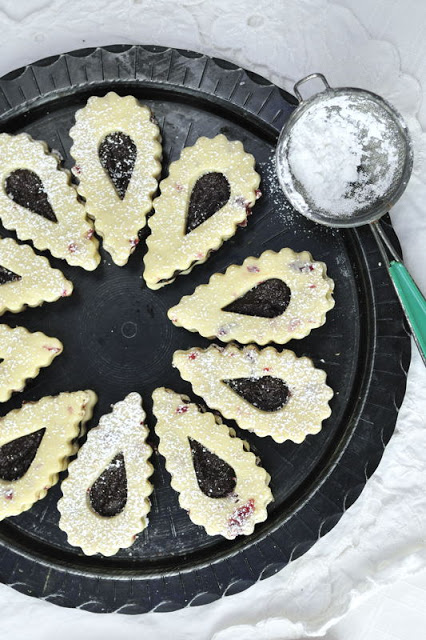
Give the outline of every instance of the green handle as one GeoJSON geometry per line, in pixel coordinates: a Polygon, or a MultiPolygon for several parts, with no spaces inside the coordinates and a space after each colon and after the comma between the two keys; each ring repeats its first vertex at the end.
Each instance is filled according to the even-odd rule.
{"type": "Polygon", "coordinates": [[[412,333],[423,360],[426,365],[426,300],[413,280],[403,263],[398,261],[391,261],[389,271],[394,285],[399,297],[412,331],[412,333]]]}

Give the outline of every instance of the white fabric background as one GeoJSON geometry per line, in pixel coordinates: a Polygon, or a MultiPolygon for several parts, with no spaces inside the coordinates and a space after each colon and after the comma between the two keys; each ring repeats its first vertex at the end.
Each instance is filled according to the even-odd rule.
{"type": "MultiPolygon", "coordinates": [[[[137,0],[0,0],[0,74],[42,57],[80,47],[124,42],[186,47],[223,57],[254,70],[290,90],[293,81],[313,71],[322,71],[333,85],[359,86],[382,94],[402,112],[412,131],[416,154],[415,171],[408,190],[391,214],[409,266],[420,286],[426,291],[426,218],[423,212],[426,195],[426,139],[422,127],[426,127],[426,106],[421,90],[426,81],[426,5],[420,0],[342,0],[335,2],[324,0],[137,0]]],[[[131,639],[148,635],[157,639],[273,640],[295,639],[326,634],[332,640],[423,638],[426,616],[420,609],[426,585],[426,573],[391,587],[384,595],[376,595],[374,611],[367,601],[327,633],[327,628],[379,586],[391,583],[426,566],[426,493],[423,486],[426,470],[426,374],[419,358],[414,354],[405,398],[395,433],[378,469],[361,496],[333,530],[304,556],[275,576],[245,592],[204,607],[170,613],[129,617],[64,610],[45,602],[33,600],[0,585],[0,637],[8,634],[16,640],[109,638],[131,639]],[[405,624],[395,624],[398,611],[407,618],[405,624]],[[411,620],[421,632],[407,630],[411,620]],[[380,609],[387,622],[377,616],[380,609]],[[415,594],[407,603],[407,593],[415,594]]]]}

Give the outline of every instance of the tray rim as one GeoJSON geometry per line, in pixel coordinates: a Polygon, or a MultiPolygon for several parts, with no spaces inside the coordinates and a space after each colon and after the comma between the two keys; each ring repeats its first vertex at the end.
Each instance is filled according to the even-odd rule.
{"type": "MultiPolygon", "coordinates": [[[[405,383],[410,357],[410,340],[407,333],[398,343],[399,359],[389,373],[394,379],[397,375],[401,386],[393,395],[394,420],[387,418],[387,424],[374,434],[375,459],[360,463],[355,472],[360,481],[351,486],[340,504],[333,504],[312,529],[312,536],[293,545],[290,551],[281,549],[271,537],[287,525],[287,519],[259,541],[254,540],[245,550],[241,540],[236,550],[215,562],[214,567],[208,562],[196,570],[197,574],[203,572],[207,589],[200,592],[197,580],[187,581],[194,569],[190,567],[154,576],[139,576],[119,575],[119,571],[109,570],[106,591],[96,597],[85,595],[85,589],[81,589],[70,600],[64,587],[65,577],[72,580],[77,574],[80,580],[87,582],[87,594],[94,593],[93,584],[105,572],[67,571],[67,564],[46,562],[40,557],[37,564],[46,568],[47,579],[36,580],[32,574],[23,579],[29,566],[34,564],[34,557],[19,550],[19,543],[12,549],[0,541],[0,580],[22,592],[66,606],[102,612],[143,613],[151,610],[169,611],[192,605],[203,604],[242,590],[259,580],[274,574],[289,562],[308,550],[316,540],[331,529],[357,497],[380,461],[384,448],[392,435],[399,407],[404,397],[405,383]],[[249,554],[252,547],[257,548],[268,539],[275,547],[273,556],[281,552],[281,558],[261,563],[262,567],[235,573],[235,567],[228,568],[229,580],[221,579],[218,573],[223,563],[231,563],[240,553],[249,554]],[[121,588],[118,598],[113,583],[131,584],[126,593],[121,588]],[[12,580],[21,562],[21,580],[12,580]],[[4,576],[7,566],[14,569],[10,578],[4,576]],[[113,603],[108,593],[108,589],[116,594],[113,603]]],[[[259,119],[272,130],[270,135],[277,136],[287,117],[285,109],[271,114],[267,106],[275,102],[294,106],[298,103],[295,98],[264,78],[227,61],[190,51],[156,46],[132,45],[112,45],[80,49],[42,59],[11,72],[0,78],[0,126],[3,118],[17,115],[36,102],[43,104],[43,95],[48,101],[52,92],[60,99],[80,86],[133,83],[160,86],[165,90],[171,87],[182,86],[170,80],[173,70],[189,59],[198,61],[201,77],[198,87],[188,85],[186,71],[183,79],[184,93],[212,95],[212,91],[201,89],[203,81],[211,72],[217,79],[214,97],[239,111],[243,110],[254,122],[259,119]],[[83,60],[95,55],[101,59],[96,80],[73,83],[68,62],[75,58],[83,60]],[[133,52],[135,60],[135,75],[126,77],[104,78],[105,60],[133,52]],[[151,77],[137,77],[137,65],[141,55],[151,60],[163,57],[170,62],[163,82],[157,81],[151,69],[151,77]],[[237,71],[239,83],[243,80],[251,96],[244,105],[238,93],[227,97],[216,93],[222,79],[237,71]],[[35,70],[45,69],[53,80],[63,69],[64,64],[67,71],[69,83],[59,87],[53,86],[51,92],[40,92],[35,70]],[[40,93],[21,102],[26,97],[23,86],[31,73],[40,93]],[[10,91],[11,87],[20,88],[21,93],[10,91]]],[[[322,487],[343,469],[342,460],[352,444],[352,438],[357,428],[356,424],[351,435],[346,440],[334,467],[323,480],[314,497],[322,491],[322,487]]],[[[351,231],[362,252],[365,263],[371,262],[361,231],[351,231]]],[[[368,286],[375,292],[372,273],[367,272],[368,286]]],[[[390,282],[379,291],[382,296],[392,290],[390,282]]],[[[366,397],[363,404],[367,407],[372,398],[366,397]]],[[[381,336],[375,316],[377,337],[381,336]]],[[[300,512],[306,507],[306,501],[302,501],[300,512]]],[[[369,386],[370,395],[377,395],[369,386]]]]}

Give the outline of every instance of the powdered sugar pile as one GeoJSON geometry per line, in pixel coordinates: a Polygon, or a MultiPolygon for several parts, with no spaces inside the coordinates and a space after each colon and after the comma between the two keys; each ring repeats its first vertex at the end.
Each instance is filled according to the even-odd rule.
{"type": "Polygon", "coordinates": [[[342,94],[311,105],[296,121],[278,153],[278,171],[280,179],[288,188],[294,205],[303,212],[309,210],[344,217],[366,211],[379,201],[391,196],[393,188],[401,178],[405,156],[404,142],[397,124],[384,108],[371,99],[360,96],[342,94]]]}

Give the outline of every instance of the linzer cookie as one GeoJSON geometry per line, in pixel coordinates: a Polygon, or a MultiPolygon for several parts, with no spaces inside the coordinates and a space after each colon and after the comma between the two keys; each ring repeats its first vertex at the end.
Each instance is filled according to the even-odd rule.
{"type": "Polygon", "coordinates": [[[277,442],[288,440],[298,443],[302,442],[308,434],[318,433],[321,429],[322,421],[330,415],[329,401],[334,393],[326,384],[326,373],[315,367],[308,357],[297,358],[293,351],[285,350],[279,352],[270,346],[260,350],[253,346],[240,349],[234,345],[229,345],[225,348],[213,345],[204,350],[199,348],[174,352],[173,365],[178,368],[183,379],[191,383],[195,393],[204,399],[208,406],[218,410],[225,418],[235,420],[240,427],[254,432],[261,437],[270,436],[277,442]]]}
{"type": "Polygon", "coordinates": [[[31,333],[22,327],[12,328],[1,323],[0,328],[0,403],[8,400],[13,392],[20,391],[24,388],[26,379],[37,377],[41,367],[49,366],[55,357],[61,353],[63,349],[62,343],[55,338],[51,338],[40,332],[31,333]]]}
{"type": "Polygon", "coordinates": [[[169,310],[168,315],[174,324],[209,338],[218,338],[225,342],[235,340],[243,344],[252,342],[261,345],[271,342],[283,344],[292,339],[300,339],[309,334],[311,330],[324,324],[327,311],[335,305],[332,296],[334,283],[326,274],[326,264],[314,260],[309,252],[296,253],[287,247],[279,252],[266,251],[258,259],[251,257],[246,259],[243,264],[230,266],[224,274],[217,273],[212,276],[208,284],[199,286],[192,295],[183,297],[177,305],[169,310]]]}
{"type": "Polygon", "coordinates": [[[11,238],[0,238],[0,315],[7,311],[16,313],[22,311],[26,306],[33,307],[40,305],[44,302],[50,302],[55,301],[62,297],[70,296],[73,290],[73,284],[65,278],[61,271],[51,268],[46,257],[38,256],[29,245],[20,245],[11,238]]]}
{"type": "Polygon", "coordinates": [[[78,201],[75,188],[71,185],[69,172],[59,168],[57,155],[49,154],[46,143],[32,140],[26,133],[13,136],[2,133],[0,138],[0,217],[5,228],[16,230],[17,236],[23,240],[32,240],[36,248],[40,250],[48,249],[53,256],[64,259],[71,265],[80,266],[87,270],[94,270],[99,263],[100,257],[97,250],[98,242],[93,236],[93,227],[87,219],[84,206],[78,201]]]}
{"type": "Polygon", "coordinates": [[[59,526],[67,533],[69,544],[81,547],[86,556],[98,553],[108,556],[115,554],[119,549],[131,546],[137,536],[148,524],[147,515],[150,509],[150,502],[148,498],[152,491],[152,486],[148,480],[154,469],[148,460],[153,450],[146,442],[148,430],[145,424],[145,414],[142,408],[140,394],[132,392],[122,401],[115,404],[112,413],[105,415],[100,419],[99,426],[90,430],[86,442],[81,449],[77,458],[69,467],[69,476],[62,484],[63,497],[57,505],[61,515],[59,526]]]}
{"type": "Polygon", "coordinates": [[[252,533],[256,524],[267,519],[267,505],[274,499],[268,486],[270,478],[266,471],[258,465],[255,455],[247,449],[248,445],[241,440],[212,413],[202,411],[185,397],[164,388],[158,388],[153,393],[154,406],[153,410],[157,420],[155,430],[160,439],[159,451],[165,457],[166,468],[172,476],[171,485],[179,494],[179,502],[194,523],[204,527],[209,535],[220,535],[232,540],[238,535],[247,535],[252,533]]]}
{"type": "Polygon", "coordinates": [[[223,134],[211,139],[203,137],[198,139],[194,146],[185,148],[181,154],[180,159],[170,165],[169,176],[160,183],[161,194],[154,202],[154,215],[150,218],[149,225],[152,232],[147,241],[148,249],[145,259],[145,281],[150,289],[157,289],[172,282],[180,273],[189,273],[195,265],[206,261],[211,251],[218,249],[223,242],[235,234],[238,225],[244,225],[259,193],[260,178],[255,169],[255,161],[252,155],[245,152],[241,141],[230,142],[223,134]]]}
{"type": "Polygon", "coordinates": [[[161,170],[160,162],[162,153],[159,128],[152,120],[149,108],[141,104],[132,96],[119,97],[114,91],[102,97],[91,97],[84,108],[76,113],[76,123],[70,132],[73,142],[71,153],[75,160],[73,172],[79,181],[78,191],[86,200],[86,205],[89,215],[95,219],[96,232],[103,237],[103,245],[117,265],[125,265],[139,241],[137,232],[146,225],[146,217],[152,207],[152,197],[157,189],[157,179],[161,170]]]}
{"type": "Polygon", "coordinates": [[[45,496],[50,487],[57,483],[59,472],[67,468],[68,457],[75,453],[76,447],[74,441],[80,433],[80,425],[90,419],[97,398],[93,391],[78,391],[70,393],[62,393],[55,397],[45,397],[34,403],[25,403],[21,409],[13,410],[0,420],[0,520],[10,516],[17,515],[28,509],[37,501],[45,496]]]}

